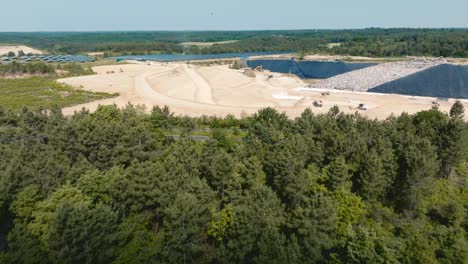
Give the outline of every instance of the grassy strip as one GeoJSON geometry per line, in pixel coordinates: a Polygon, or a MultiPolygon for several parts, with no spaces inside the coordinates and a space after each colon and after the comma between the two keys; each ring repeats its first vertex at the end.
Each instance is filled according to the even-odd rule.
{"type": "Polygon", "coordinates": [[[64,107],[75,105],[116,96],[116,94],[98,93],[94,93],[76,89],[70,86],[58,83],[55,81],[48,78],[40,77],[30,77],[32,78],[9,79],[0,79],[0,106],[14,110],[20,110],[24,107],[35,109],[42,107],[50,110],[53,106],[64,107]]]}

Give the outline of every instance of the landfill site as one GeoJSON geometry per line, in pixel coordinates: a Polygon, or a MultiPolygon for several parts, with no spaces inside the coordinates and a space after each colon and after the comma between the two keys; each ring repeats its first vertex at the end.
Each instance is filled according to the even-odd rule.
{"type": "Polygon", "coordinates": [[[63,109],[65,114],[71,114],[84,108],[94,110],[100,105],[114,104],[123,107],[129,103],[144,106],[148,111],[154,106],[169,106],[172,111],[179,115],[197,116],[208,115],[224,116],[231,114],[239,117],[252,114],[265,107],[273,107],[293,117],[299,116],[307,107],[315,113],[325,113],[336,104],[344,113],[359,113],[370,118],[384,119],[392,115],[399,115],[404,112],[412,113],[437,107],[442,111],[448,112],[455,100],[460,100],[468,108],[468,65],[452,64],[442,59],[418,59],[381,63],[348,63],[340,61],[304,61],[269,59],[251,59],[243,63],[244,67],[240,69],[233,69],[228,65],[212,65],[183,62],[127,61],[121,64],[94,67],[95,75],[66,78],[58,81],[83,89],[96,92],[119,93],[117,97],[75,106],[63,109]]]}

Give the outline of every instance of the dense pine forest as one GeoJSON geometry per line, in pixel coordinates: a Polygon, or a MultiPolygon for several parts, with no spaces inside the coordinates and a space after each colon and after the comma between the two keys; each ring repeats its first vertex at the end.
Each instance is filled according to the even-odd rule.
{"type": "Polygon", "coordinates": [[[114,106],[102,106],[94,114],[84,110],[66,118],[59,109],[12,111],[0,107],[0,263],[425,263],[466,263],[468,259],[468,192],[468,126],[463,121],[463,106],[456,102],[449,113],[442,113],[435,108],[412,115],[405,114],[378,122],[361,116],[342,114],[336,106],[326,114],[317,115],[307,108],[299,118],[291,119],[271,108],[262,109],[255,115],[238,119],[231,116],[191,118],[173,115],[168,108],[155,108],[147,115],[138,107],[129,106],[121,110],[114,106]]]}
{"type": "Polygon", "coordinates": [[[305,53],[315,53],[362,56],[379,57],[424,56],[468,58],[468,29],[429,29],[395,28],[391,29],[375,28],[368,29],[328,30],[283,30],[261,31],[172,31],[104,32],[66,32],[22,33],[0,33],[0,43],[12,43],[29,45],[53,53],[65,53],[72,54],[93,51],[104,52],[106,56],[155,53],[175,53],[198,54],[261,51],[295,51],[305,53]],[[179,45],[182,43],[194,41],[199,42],[215,42],[229,40],[239,40],[235,42],[204,47],[179,45]]]}

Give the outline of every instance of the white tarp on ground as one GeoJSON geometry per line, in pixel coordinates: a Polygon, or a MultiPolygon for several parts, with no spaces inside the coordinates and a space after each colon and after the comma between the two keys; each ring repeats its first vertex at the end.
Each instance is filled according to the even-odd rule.
{"type": "Polygon", "coordinates": [[[289,95],[286,93],[281,93],[279,94],[274,94],[271,96],[275,99],[284,100],[300,100],[304,97],[302,96],[293,96],[289,95]]]}

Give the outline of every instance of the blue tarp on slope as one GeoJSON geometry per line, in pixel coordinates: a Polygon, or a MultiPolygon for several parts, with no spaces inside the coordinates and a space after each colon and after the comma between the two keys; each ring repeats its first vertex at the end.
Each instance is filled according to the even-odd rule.
{"type": "Polygon", "coordinates": [[[294,74],[301,78],[326,79],[337,75],[356,70],[376,65],[376,63],[349,63],[338,61],[306,61],[284,60],[250,60],[246,63],[251,69],[260,66],[264,69],[269,70],[273,72],[288,73],[294,74]]]}
{"type": "Polygon", "coordinates": [[[444,64],[442,64],[405,77],[392,81],[369,90],[369,92],[384,93],[390,93],[410,95],[446,98],[463,98],[468,99],[468,66],[444,64]]]}

